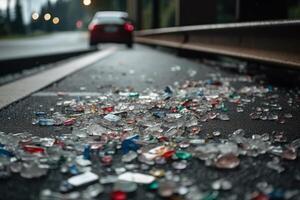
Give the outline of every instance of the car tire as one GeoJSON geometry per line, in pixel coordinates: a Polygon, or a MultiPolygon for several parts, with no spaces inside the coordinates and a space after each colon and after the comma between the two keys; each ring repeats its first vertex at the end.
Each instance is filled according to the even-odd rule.
{"type": "Polygon", "coordinates": [[[89,45],[90,49],[97,49],[97,44],[95,43],[91,43],[90,41],[89,45]]]}
{"type": "Polygon", "coordinates": [[[126,43],[127,48],[131,48],[129,49],[133,48],[133,43],[131,41],[130,43],[126,43]]]}

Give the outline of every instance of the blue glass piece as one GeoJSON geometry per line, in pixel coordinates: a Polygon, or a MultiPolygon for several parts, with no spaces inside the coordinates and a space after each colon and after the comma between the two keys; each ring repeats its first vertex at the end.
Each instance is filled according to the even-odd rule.
{"type": "Polygon", "coordinates": [[[52,119],[46,119],[42,118],[44,119],[39,119],[38,122],[39,125],[42,126],[53,126],[55,123],[56,122],[52,119]]]}
{"type": "Polygon", "coordinates": [[[140,145],[136,143],[136,139],[137,140],[139,139],[139,135],[135,134],[135,135],[129,137],[124,140],[123,141],[121,146],[122,148],[123,153],[126,154],[130,151],[137,151],[140,147],[140,145]]]}
{"type": "Polygon", "coordinates": [[[79,172],[77,166],[74,164],[69,167],[69,171],[72,175],[76,175],[80,173],[79,172]]]}
{"type": "Polygon", "coordinates": [[[168,93],[169,94],[173,94],[173,90],[171,86],[167,86],[164,90],[164,92],[168,93]]]}
{"type": "Polygon", "coordinates": [[[0,148],[0,156],[11,157],[15,156],[14,155],[13,153],[9,151],[2,148],[0,148]]]}
{"type": "Polygon", "coordinates": [[[284,199],[285,192],[281,189],[277,189],[273,190],[268,196],[270,197],[270,200],[280,200],[284,199]]]}
{"type": "Polygon", "coordinates": [[[197,92],[197,95],[200,96],[204,96],[204,94],[203,90],[201,90],[197,92]]]}
{"type": "Polygon", "coordinates": [[[214,82],[210,79],[205,82],[209,85],[210,85],[214,82]]]}
{"type": "Polygon", "coordinates": [[[91,148],[90,150],[90,145],[86,144],[84,145],[83,158],[89,160],[90,160],[91,157],[90,156],[91,148]]]}
{"type": "Polygon", "coordinates": [[[162,111],[157,111],[153,113],[154,116],[158,118],[164,118],[166,115],[166,113],[162,111]]]}
{"type": "Polygon", "coordinates": [[[40,112],[35,112],[35,115],[39,117],[41,116],[45,116],[47,114],[45,112],[39,111],[40,112]]]}
{"type": "Polygon", "coordinates": [[[272,92],[273,90],[273,86],[272,85],[268,85],[267,87],[269,92],[272,92]]]}

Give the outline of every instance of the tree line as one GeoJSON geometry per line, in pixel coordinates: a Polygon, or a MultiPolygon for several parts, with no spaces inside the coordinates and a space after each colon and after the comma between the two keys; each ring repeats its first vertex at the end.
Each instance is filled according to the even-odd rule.
{"type": "Polygon", "coordinates": [[[126,11],[126,0],[100,0],[102,1],[93,0],[90,6],[83,6],[83,0],[57,0],[56,2],[52,2],[49,0],[47,2],[37,13],[39,17],[34,19],[31,19],[30,23],[26,24],[22,14],[23,6],[20,0],[16,0],[15,8],[11,9],[8,7],[6,11],[0,11],[0,35],[22,34],[26,34],[38,31],[48,32],[55,31],[62,31],[73,30],[78,28],[78,21],[80,21],[83,26],[82,28],[86,28],[90,20],[96,11],[103,10],[115,10],[126,11]],[[44,19],[44,15],[48,13],[51,14],[51,19],[47,21],[44,19]],[[51,21],[55,17],[59,17],[59,23],[55,24],[51,21]]]}
{"type": "Polygon", "coordinates": [[[27,25],[25,22],[22,11],[23,10],[22,5],[20,0],[17,0],[14,8],[12,9],[9,8],[5,11],[0,11],[0,35],[21,34],[26,34],[37,31],[51,32],[52,31],[61,31],[72,30],[76,29],[76,22],[79,20],[84,21],[88,21],[88,16],[86,8],[82,5],[82,0],[59,0],[53,3],[49,1],[44,5],[42,7],[37,13],[38,18],[32,19],[27,25]],[[48,13],[51,15],[51,19],[47,21],[44,19],[44,15],[48,13]],[[59,24],[54,24],[52,20],[55,17],[59,18],[59,24]]]}

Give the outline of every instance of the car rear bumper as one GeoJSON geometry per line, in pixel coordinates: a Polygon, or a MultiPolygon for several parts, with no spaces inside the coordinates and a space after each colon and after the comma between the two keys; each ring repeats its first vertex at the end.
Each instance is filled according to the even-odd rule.
{"type": "Polygon", "coordinates": [[[133,40],[132,33],[130,33],[114,34],[92,33],[90,35],[90,44],[105,43],[110,43],[108,42],[117,43],[132,43],[133,40]]]}

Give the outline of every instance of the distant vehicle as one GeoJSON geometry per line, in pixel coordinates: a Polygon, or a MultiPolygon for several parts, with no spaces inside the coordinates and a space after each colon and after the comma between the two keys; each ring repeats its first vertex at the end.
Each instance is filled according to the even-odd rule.
{"type": "Polygon", "coordinates": [[[90,46],[93,47],[100,43],[105,43],[109,42],[118,43],[125,43],[128,48],[132,48],[133,44],[133,35],[134,27],[133,23],[128,19],[128,13],[124,12],[114,11],[105,11],[101,12],[97,12],[94,17],[89,26],[90,38],[90,46]]]}

